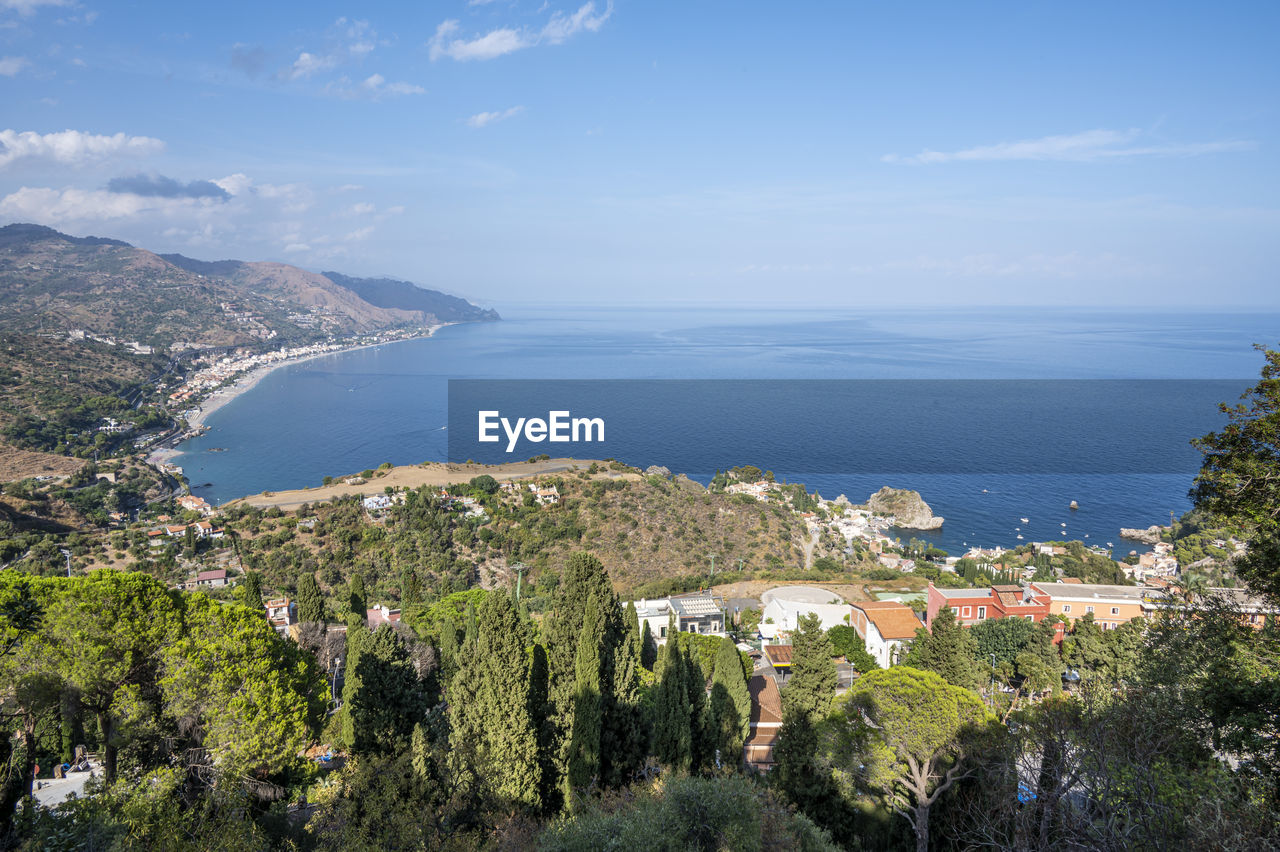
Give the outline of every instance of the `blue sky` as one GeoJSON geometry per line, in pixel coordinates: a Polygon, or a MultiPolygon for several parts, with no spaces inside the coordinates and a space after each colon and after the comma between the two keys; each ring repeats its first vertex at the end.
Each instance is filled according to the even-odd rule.
{"type": "Polygon", "coordinates": [[[1280,307],[1280,198],[1277,176],[1280,6],[1273,3],[793,3],[492,0],[488,2],[190,4],[61,0],[0,0],[0,222],[37,221],[76,234],[102,234],[205,259],[281,260],[309,268],[400,277],[493,304],[535,300],[577,302],[683,301],[813,305],[1069,304],[1280,307]]]}

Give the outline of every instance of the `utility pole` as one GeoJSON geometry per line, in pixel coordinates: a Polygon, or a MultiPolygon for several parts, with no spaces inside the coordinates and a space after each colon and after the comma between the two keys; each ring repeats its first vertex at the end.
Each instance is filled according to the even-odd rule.
{"type": "Polygon", "coordinates": [[[67,577],[71,578],[71,559],[72,555],[69,549],[64,548],[60,548],[60,552],[66,559],[67,573],[67,577]]]}
{"type": "Polygon", "coordinates": [[[512,566],[511,566],[517,573],[517,584],[515,598],[515,602],[518,604],[520,600],[522,588],[522,579],[523,573],[526,569],[526,566],[519,562],[512,566]]]}
{"type": "Polygon", "coordinates": [[[711,578],[714,579],[715,567],[715,560],[718,554],[710,554],[711,566],[711,578]]]}

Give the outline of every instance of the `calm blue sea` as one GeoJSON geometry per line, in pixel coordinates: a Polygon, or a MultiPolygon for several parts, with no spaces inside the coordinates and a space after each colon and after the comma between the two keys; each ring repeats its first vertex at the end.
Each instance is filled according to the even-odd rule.
{"type": "MultiPolygon", "coordinates": [[[[1251,344],[1280,341],[1280,315],[1008,309],[966,310],[781,310],[704,308],[583,308],[502,305],[503,322],[447,327],[431,338],[335,355],[282,368],[211,416],[209,434],[186,443],[178,460],[198,493],[216,503],[258,491],[318,485],[324,475],[350,473],[388,461],[398,465],[447,458],[449,379],[806,379],[812,380],[1095,379],[1227,380],[1217,385],[1194,381],[1195,392],[1144,403],[1156,428],[1133,428],[1134,395],[1151,383],[1097,382],[1088,422],[1110,458],[1129,459],[1189,441],[1207,421],[1191,415],[1222,389],[1222,401],[1232,400],[1256,378],[1263,359],[1251,344]],[[1115,418],[1095,399],[1100,392],[1116,397],[1115,418]],[[1161,409],[1181,401],[1182,417],[1164,417],[1161,409]]],[[[1117,472],[1097,472],[1100,443],[1084,441],[1057,447],[1051,466],[976,473],[960,461],[974,444],[1011,443],[1024,453],[1040,439],[1022,426],[1017,404],[993,420],[986,435],[965,434],[948,413],[904,392],[888,403],[943,462],[936,472],[913,463],[908,471],[852,465],[815,467],[813,448],[762,441],[757,453],[734,463],[754,464],[831,497],[841,493],[860,501],[882,485],[917,489],[947,523],[928,537],[946,549],[1066,537],[1131,549],[1117,538],[1119,527],[1163,523],[1187,510],[1193,467],[1116,465],[1117,472]]],[[[637,465],[661,464],[705,482],[724,461],[713,418],[690,432],[610,448],[608,454],[637,465]]],[[[788,413],[799,421],[814,416],[801,405],[788,413]]]]}

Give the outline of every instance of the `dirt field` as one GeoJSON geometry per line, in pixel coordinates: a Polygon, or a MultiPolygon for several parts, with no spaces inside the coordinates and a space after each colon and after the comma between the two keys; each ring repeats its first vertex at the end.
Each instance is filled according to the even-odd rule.
{"type": "Polygon", "coordinates": [[[70,457],[0,446],[0,482],[7,482],[42,475],[68,475],[75,472],[85,464],[84,460],[70,457]]]}
{"type": "Polygon", "coordinates": [[[748,580],[739,582],[714,586],[711,591],[727,598],[754,598],[758,600],[764,592],[774,588],[791,585],[800,586],[814,586],[829,590],[850,602],[868,599],[861,585],[807,581],[748,580]]]}
{"type": "MultiPolygon", "coordinates": [[[[466,482],[482,474],[489,474],[499,481],[527,478],[542,475],[566,473],[588,469],[593,461],[560,458],[536,462],[522,462],[500,465],[434,463],[393,468],[382,475],[361,483],[348,485],[343,482],[347,477],[336,477],[333,485],[291,491],[267,492],[230,501],[227,505],[244,503],[261,508],[277,507],[283,509],[292,509],[304,503],[326,502],[343,496],[365,496],[381,493],[387,487],[413,489],[424,485],[441,486],[466,482]]],[[[609,471],[607,462],[594,462],[604,469],[593,478],[618,478],[638,480],[639,474],[609,471]]]]}

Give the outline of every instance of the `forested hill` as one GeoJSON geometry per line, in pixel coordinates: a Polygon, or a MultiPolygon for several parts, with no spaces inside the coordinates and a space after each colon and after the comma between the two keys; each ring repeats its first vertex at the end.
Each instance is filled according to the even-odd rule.
{"type": "Polygon", "coordinates": [[[186,343],[198,348],[310,342],[326,338],[429,326],[441,321],[494,320],[497,315],[445,294],[422,290],[425,297],[416,301],[404,298],[394,304],[383,298],[373,301],[329,277],[281,263],[234,261],[204,262],[177,255],[162,256],[118,240],[98,237],[74,237],[35,224],[14,224],[0,228],[0,332],[64,335],[79,331],[120,342],[167,349],[186,343]]]}

